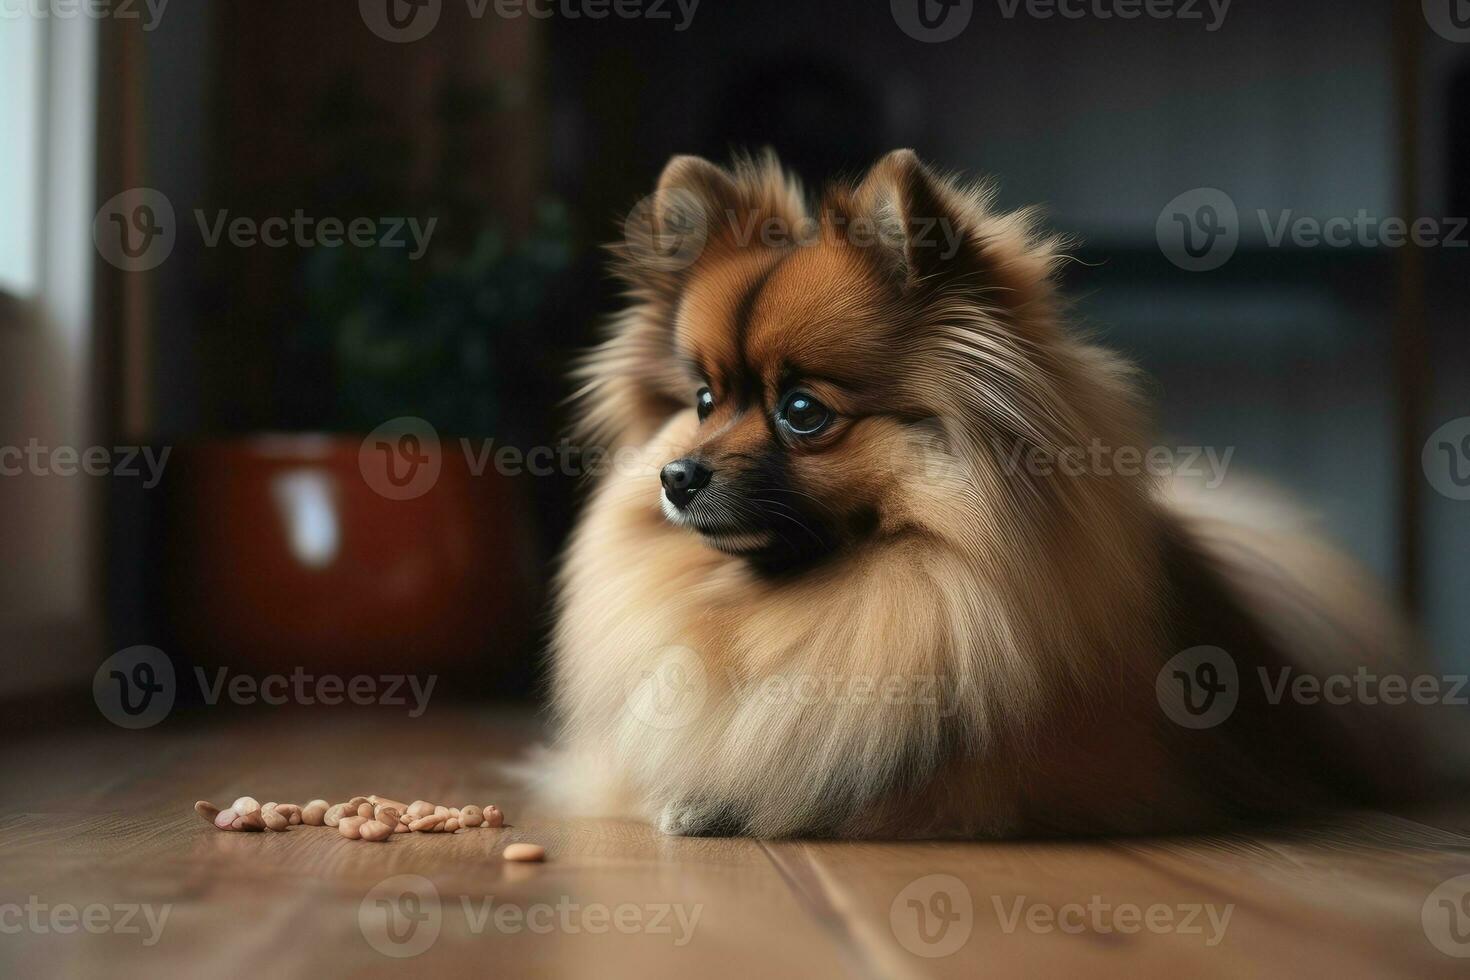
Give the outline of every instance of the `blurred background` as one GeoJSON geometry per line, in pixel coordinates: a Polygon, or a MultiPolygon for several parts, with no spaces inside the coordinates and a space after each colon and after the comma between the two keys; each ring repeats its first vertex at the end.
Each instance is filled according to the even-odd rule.
{"type": "Polygon", "coordinates": [[[1045,204],[1053,227],[1084,241],[1066,274],[1078,320],[1149,373],[1163,445],[1231,450],[1229,480],[1259,473],[1299,494],[1345,547],[1389,582],[1417,612],[1443,671],[1470,671],[1470,508],[1453,477],[1470,471],[1470,443],[1430,435],[1470,413],[1469,233],[1454,217],[1470,214],[1470,19],[1455,0],[1194,3],[1168,17],[1065,16],[1023,3],[872,0],[598,2],[180,0],[67,8],[40,0],[0,0],[0,432],[0,643],[0,699],[22,714],[47,711],[116,651],[146,643],[177,663],[243,671],[436,672],[440,696],[534,698],[542,678],[547,586],[578,505],[578,454],[563,450],[567,364],[619,302],[601,250],[674,152],[728,159],[732,149],[771,146],[810,184],[859,172],[889,148],[911,146],[936,166],[997,178],[1003,205],[1045,204]],[[1434,218],[1439,244],[1393,248],[1362,236],[1330,244],[1273,235],[1282,220],[1434,218]],[[1239,239],[1219,263],[1182,261],[1164,240],[1179,214],[1205,225],[1222,193],[1239,239]]]}

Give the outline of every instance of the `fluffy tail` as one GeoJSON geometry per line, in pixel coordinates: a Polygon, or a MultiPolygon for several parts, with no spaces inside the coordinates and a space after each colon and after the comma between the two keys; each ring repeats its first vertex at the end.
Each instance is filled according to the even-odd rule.
{"type": "Polygon", "coordinates": [[[1418,635],[1372,575],[1323,540],[1315,519],[1263,482],[1238,481],[1231,489],[1204,490],[1196,484],[1174,483],[1165,489],[1166,504],[1191,545],[1228,594],[1258,627],[1269,653],[1264,659],[1249,655],[1241,665],[1242,691],[1265,700],[1260,718],[1269,720],[1272,740],[1287,742],[1308,726],[1332,733],[1326,761],[1333,777],[1348,774],[1358,788],[1369,788],[1375,802],[1407,802],[1432,794],[1443,785],[1443,768],[1470,773],[1465,736],[1470,730],[1461,714],[1447,711],[1442,701],[1453,685],[1437,673],[1418,635]],[[1414,684],[1420,678],[1440,694],[1438,704],[1414,695],[1414,684]],[[1445,752],[1446,742],[1455,744],[1453,761],[1445,752]]]}

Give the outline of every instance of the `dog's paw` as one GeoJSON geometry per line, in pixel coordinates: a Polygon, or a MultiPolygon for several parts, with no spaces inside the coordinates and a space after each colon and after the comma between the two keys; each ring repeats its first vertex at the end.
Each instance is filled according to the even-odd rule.
{"type": "Polygon", "coordinates": [[[713,837],[738,836],[743,830],[745,821],[731,806],[700,801],[682,800],[665,805],[656,822],[657,829],[666,836],[713,837]]]}

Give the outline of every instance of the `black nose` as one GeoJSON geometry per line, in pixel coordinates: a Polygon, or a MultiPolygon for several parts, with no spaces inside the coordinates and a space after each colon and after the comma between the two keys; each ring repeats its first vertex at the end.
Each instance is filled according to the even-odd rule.
{"type": "Polygon", "coordinates": [[[701,489],[709,484],[713,471],[693,458],[683,458],[669,463],[662,468],[661,479],[667,499],[676,507],[682,510],[687,507],[701,489]]]}

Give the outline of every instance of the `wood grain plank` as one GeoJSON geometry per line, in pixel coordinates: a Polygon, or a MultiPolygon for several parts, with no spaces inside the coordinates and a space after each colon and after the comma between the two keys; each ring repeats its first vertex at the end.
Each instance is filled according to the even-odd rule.
{"type": "Polygon", "coordinates": [[[9,748],[0,784],[0,905],[145,906],[167,916],[157,942],[145,946],[146,934],[25,929],[0,938],[0,974],[15,976],[269,975],[291,977],[496,973],[512,976],[712,975],[734,970],[760,974],[774,961],[812,979],[846,974],[839,943],[807,913],[758,844],[747,840],[670,839],[640,824],[536,817],[504,782],[499,765],[533,738],[535,729],[466,714],[405,739],[398,723],[348,716],[302,728],[233,724],[137,739],[107,733],[9,748]],[[189,808],[200,796],[225,803],[242,793],[301,802],[317,794],[333,799],[371,791],[457,803],[498,802],[514,826],[448,835],[400,835],[381,845],[347,841],[331,829],[296,827],[279,834],[223,834],[202,823],[189,808]],[[513,840],[532,840],[548,848],[545,865],[506,863],[499,854],[513,840]],[[437,928],[433,942],[411,959],[381,953],[402,952],[437,928]],[[385,937],[389,912],[403,944],[385,937]],[[409,916],[438,907],[426,920],[409,916]]]}
{"type": "Polygon", "coordinates": [[[640,823],[568,820],[534,810],[504,778],[503,765],[541,735],[531,717],[498,711],[435,708],[428,720],[357,711],[240,714],[142,732],[56,732],[0,746],[0,972],[8,976],[270,975],[289,978],[497,972],[512,976],[781,974],[808,977],[1052,976],[1202,977],[1330,972],[1338,977],[1463,975],[1464,963],[1433,948],[1419,917],[1437,883],[1470,871],[1470,838],[1463,806],[1420,818],[1361,812],[1303,829],[1241,835],[1095,841],[964,843],[767,842],[664,838],[640,823]],[[328,829],[299,827],[282,834],[219,834],[192,814],[192,800],[343,798],[369,792],[458,803],[497,802],[512,820],[505,830],[396,837],[382,846],[348,841],[328,829]],[[151,945],[146,916],[133,915],[135,931],[9,927],[37,906],[97,906],[114,926],[130,903],[168,917],[151,945]],[[545,865],[507,864],[499,854],[513,840],[536,840],[551,853],[545,865]],[[392,956],[431,933],[433,942],[411,959],[392,956]],[[403,944],[386,937],[389,913],[403,944]]]}
{"type": "Polygon", "coordinates": [[[847,918],[851,937],[891,976],[971,976],[982,970],[1008,976],[1240,976],[1330,972],[1334,977],[1463,976],[1464,961],[1449,958],[1431,945],[1420,923],[1420,908],[1437,882],[1470,870],[1458,836],[1409,826],[1383,815],[1367,815],[1310,839],[1239,838],[1112,842],[1026,842],[910,845],[795,842],[773,846],[778,860],[847,918]]]}

